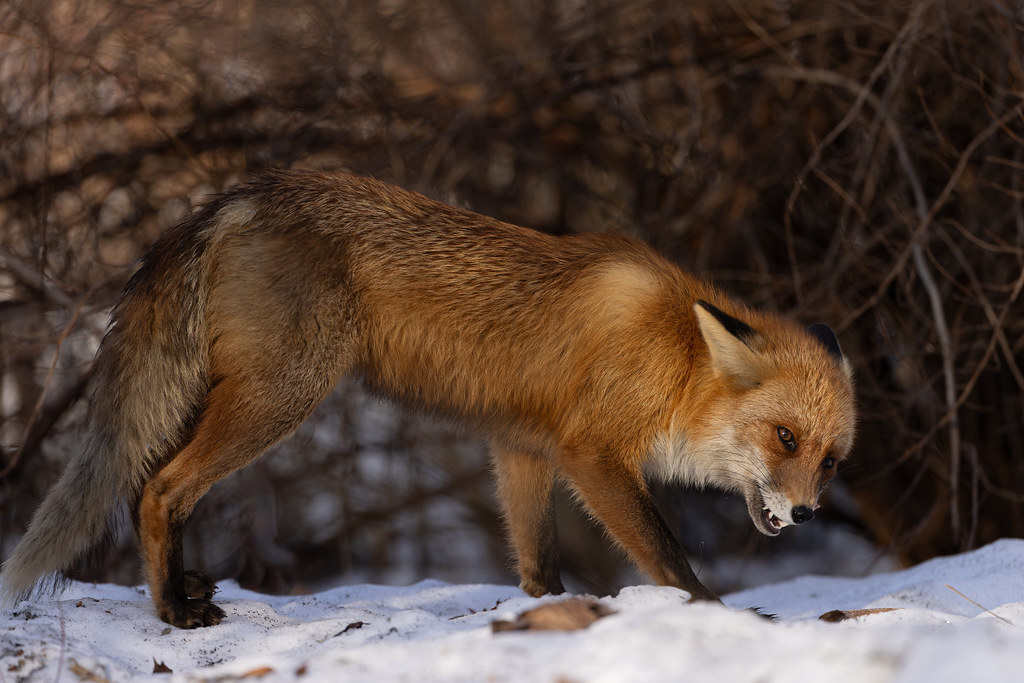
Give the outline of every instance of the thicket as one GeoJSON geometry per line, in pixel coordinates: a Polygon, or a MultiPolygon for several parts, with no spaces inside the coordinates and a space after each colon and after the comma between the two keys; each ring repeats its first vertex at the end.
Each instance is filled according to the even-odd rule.
{"type": "MultiPolygon", "coordinates": [[[[43,493],[75,451],[93,353],[132,264],[159,234],[211,195],[268,166],[345,169],[375,176],[496,217],[553,232],[620,232],[639,236],[685,267],[701,272],[757,305],[832,324],[857,369],[861,417],[854,457],[819,517],[852,530],[909,562],[974,547],[1002,536],[1024,536],[1024,176],[1024,5],[1013,0],[512,0],[484,3],[473,0],[189,0],[9,2],[0,9],[0,551],[9,552],[43,493]]],[[[483,449],[466,435],[387,409],[345,383],[298,433],[270,456],[217,488],[202,504],[188,533],[191,562],[256,587],[285,590],[345,571],[350,577],[492,579],[506,561],[483,449]]],[[[658,495],[694,557],[767,550],[752,532],[741,502],[668,490],[658,495]]],[[[565,561],[577,585],[600,592],[621,577],[579,517],[564,513],[565,561]]],[[[129,533],[97,576],[136,582],[129,533]]]]}

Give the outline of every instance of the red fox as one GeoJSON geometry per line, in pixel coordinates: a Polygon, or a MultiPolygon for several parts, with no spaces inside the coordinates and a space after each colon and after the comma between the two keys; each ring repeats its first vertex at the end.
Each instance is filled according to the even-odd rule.
{"type": "Polygon", "coordinates": [[[780,317],[748,309],[630,238],[591,234],[555,236],[500,222],[375,180],[344,174],[276,170],[225,193],[158,239],[128,283],[98,351],[84,446],[43,501],[0,575],[0,587],[8,604],[48,587],[113,533],[120,504],[130,508],[155,609],[162,620],[184,629],[217,624],[226,614],[211,601],[215,584],[202,573],[182,568],[182,528],[196,503],[218,479],[249,463],[300,425],[343,375],[356,375],[370,391],[409,407],[459,421],[489,440],[500,500],[525,593],[562,593],[551,491],[560,480],[641,569],[659,584],[681,587],[697,600],[718,600],[698,579],[648,493],[645,475],[742,493],[755,528],[769,536],[812,519],[820,494],[850,450],[856,424],[852,369],[827,325],[802,328],[780,317]]]}

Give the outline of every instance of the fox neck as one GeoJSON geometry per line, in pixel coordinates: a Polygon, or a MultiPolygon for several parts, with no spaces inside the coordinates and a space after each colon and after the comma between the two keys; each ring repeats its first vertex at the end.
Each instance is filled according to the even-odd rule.
{"type": "Polygon", "coordinates": [[[726,395],[736,389],[715,376],[708,365],[706,349],[699,346],[691,347],[691,363],[684,383],[670,410],[668,423],[653,441],[647,468],[648,475],[661,480],[681,483],[699,488],[712,487],[727,490],[741,491],[741,483],[727,465],[743,455],[731,452],[732,428],[729,421],[722,419],[721,406],[726,395]]]}

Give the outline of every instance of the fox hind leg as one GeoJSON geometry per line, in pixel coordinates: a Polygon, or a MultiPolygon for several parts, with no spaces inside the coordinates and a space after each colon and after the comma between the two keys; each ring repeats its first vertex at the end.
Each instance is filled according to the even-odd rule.
{"type": "Polygon", "coordinates": [[[547,594],[559,594],[565,592],[559,574],[558,543],[553,500],[555,469],[552,463],[545,457],[492,444],[491,451],[498,484],[498,491],[510,539],[515,549],[522,590],[535,597],[547,594]]]}
{"type": "Polygon", "coordinates": [[[263,363],[263,372],[258,375],[250,368],[248,372],[221,380],[209,391],[206,407],[192,439],[145,485],[138,511],[140,544],[152,599],[161,619],[182,629],[218,624],[225,613],[211,601],[215,588],[214,582],[199,571],[184,571],[182,559],[182,533],[184,525],[195,505],[216,481],[254,460],[268,448],[299,426],[330,389],[337,374],[324,371],[315,372],[295,361],[291,373],[285,364],[263,363]]]}

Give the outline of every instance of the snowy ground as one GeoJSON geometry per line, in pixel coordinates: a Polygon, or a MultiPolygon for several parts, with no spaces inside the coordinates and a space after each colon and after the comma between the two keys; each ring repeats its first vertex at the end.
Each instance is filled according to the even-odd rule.
{"type": "Polygon", "coordinates": [[[229,616],[220,626],[192,631],[174,630],[156,618],[142,589],[76,583],[58,599],[22,603],[15,612],[0,613],[0,680],[87,681],[146,679],[222,681],[236,679],[323,681],[783,681],[924,681],[1019,680],[1024,667],[1024,540],[1005,540],[964,555],[934,560],[910,569],[858,579],[807,577],[728,595],[725,601],[734,608],[758,606],[779,615],[774,623],[748,612],[710,605],[684,604],[684,592],[648,586],[628,588],[599,602],[616,613],[576,631],[492,632],[491,624],[559,598],[530,599],[511,586],[453,585],[428,580],[409,587],[347,586],[308,596],[265,596],[224,584],[218,598],[229,616]],[[831,624],[817,619],[825,611],[896,608],[831,624]],[[158,663],[173,673],[152,673],[158,663]]]}

